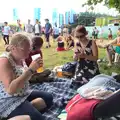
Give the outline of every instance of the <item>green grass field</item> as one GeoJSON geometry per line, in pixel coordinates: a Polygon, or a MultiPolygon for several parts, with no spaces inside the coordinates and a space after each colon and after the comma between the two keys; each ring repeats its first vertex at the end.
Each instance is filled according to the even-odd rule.
{"type": "MultiPolygon", "coordinates": [[[[56,45],[57,43],[52,41],[52,43],[51,41],[52,47],[48,49],[45,48],[45,44],[43,47],[44,60],[44,64],[46,68],[52,68],[58,65],[61,65],[67,62],[69,62],[73,60],[73,51],[71,50],[72,51],[57,52],[56,53],[56,49],[55,51],[57,45],[56,45]]],[[[103,73],[111,75],[112,72],[120,73],[120,68],[119,66],[115,66],[113,65],[112,67],[108,67],[107,64],[109,63],[105,62],[101,62],[100,64],[99,62],[99,66],[101,73],[103,73]]],[[[103,58],[107,56],[106,55],[105,49],[99,49],[99,58],[103,58]]]]}
{"type": "MultiPolygon", "coordinates": [[[[57,44],[58,43],[54,42],[53,41],[51,38],[51,43],[52,47],[50,48],[45,48],[45,42],[42,49],[44,58],[44,64],[45,68],[54,68],[56,66],[64,64],[67,62],[69,62],[73,60],[73,50],[69,51],[60,52],[56,52],[56,48],[57,44]]],[[[109,74],[109,75],[113,72],[120,73],[120,67],[118,66],[107,67],[107,62],[103,62],[99,64],[99,66],[101,73],[109,74]]],[[[106,56],[105,51],[104,49],[99,49],[99,58],[104,58],[106,56]]],[[[4,43],[2,39],[0,39],[0,55],[3,51],[4,53],[4,43]]]]}

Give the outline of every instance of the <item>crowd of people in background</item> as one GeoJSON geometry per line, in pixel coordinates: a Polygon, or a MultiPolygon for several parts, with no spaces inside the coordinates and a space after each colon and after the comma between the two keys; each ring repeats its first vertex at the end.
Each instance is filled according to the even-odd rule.
{"type": "Polygon", "coordinates": [[[16,32],[20,32],[24,31],[30,34],[32,34],[36,36],[41,36],[43,34],[45,35],[46,41],[46,48],[47,48],[51,47],[50,42],[50,37],[52,34],[53,38],[53,39],[57,39],[60,35],[63,35],[67,41],[67,37],[69,33],[70,35],[72,30],[70,28],[69,30],[67,26],[62,27],[58,27],[56,22],[53,27],[49,21],[49,19],[45,19],[45,24],[44,28],[42,25],[41,27],[41,23],[37,18],[34,25],[30,23],[32,22],[30,21],[32,20],[28,19],[28,23],[23,26],[24,25],[22,25],[20,20],[17,20],[17,24],[14,28],[14,26],[9,26],[7,22],[4,22],[4,27],[3,25],[1,29],[2,31],[3,38],[6,46],[6,44],[9,44],[9,35],[10,37],[12,33],[13,34],[16,32]]]}
{"type": "MultiPolygon", "coordinates": [[[[104,35],[103,37],[104,31],[102,27],[100,25],[100,28],[98,30],[97,27],[94,27],[92,31],[92,39],[97,40],[97,39],[101,39],[101,43],[104,37],[104,35]],[[99,37],[98,38],[98,36],[99,36],[99,37]]],[[[108,40],[112,40],[113,38],[113,33],[111,28],[108,28],[108,40]]]]}
{"type": "MultiPolygon", "coordinates": [[[[46,48],[50,48],[51,46],[50,38],[52,35],[53,40],[56,41],[57,41],[57,46],[56,50],[59,51],[64,51],[73,49],[75,45],[74,29],[69,25],[65,25],[61,27],[58,27],[56,22],[53,26],[52,26],[50,22],[49,23],[49,19],[45,19],[45,27],[41,26],[41,23],[37,18],[34,25],[32,24],[30,19],[28,19],[28,23],[24,25],[24,28],[22,25],[20,20],[17,20],[17,25],[14,29],[14,27],[10,27],[7,22],[4,22],[4,27],[3,25],[2,31],[3,39],[5,43],[5,45],[9,44],[9,37],[10,35],[16,33],[14,32],[19,32],[24,31],[30,34],[37,36],[42,36],[44,33],[46,44],[46,48]]],[[[104,36],[103,37],[104,31],[104,30],[102,26],[98,27],[100,28],[95,27],[93,28],[92,33],[92,37],[90,37],[88,31],[87,32],[86,37],[89,39],[98,40],[99,38],[100,42],[103,42],[104,36]]],[[[114,50],[113,47],[109,46],[108,48],[107,46],[107,53],[109,64],[107,65],[111,66],[112,64],[112,60],[110,53],[112,49],[112,53],[114,54],[114,50]]],[[[113,38],[113,32],[111,28],[108,28],[108,40],[112,40],[113,38]]],[[[119,27],[117,34],[117,36],[120,36],[120,29],[119,27]]],[[[98,45],[98,47],[102,47],[104,46],[98,45]]],[[[118,46],[117,46],[118,48],[120,47],[118,46]]]]}
{"type": "MultiPolygon", "coordinates": [[[[49,23],[49,19],[45,19],[45,27],[41,26],[41,23],[37,18],[34,25],[32,24],[30,19],[28,19],[28,23],[24,25],[24,28],[22,25],[20,20],[17,20],[17,26],[15,27],[10,27],[7,22],[4,22],[4,26],[2,27],[2,31],[3,39],[5,43],[5,45],[9,44],[9,37],[10,35],[16,33],[14,32],[19,32],[24,31],[30,34],[37,36],[42,36],[44,33],[46,44],[46,48],[50,48],[51,46],[50,38],[52,35],[53,40],[56,41],[57,41],[57,46],[56,50],[59,51],[64,51],[73,49],[75,45],[74,30],[70,25],[65,25],[61,27],[58,27],[56,22],[53,26],[52,26],[50,22],[49,23]]],[[[104,36],[103,37],[104,30],[102,26],[98,27],[100,28],[95,27],[93,28],[92,33],[92,37],[89,36],[89,34],[86,34],[86,37],[89,39],[98,40],[99,38],[100,42],[103,42],[104,36]]],[[[114,49],[110,46],[108,47],[107,48],[107,53],[109,64],[107,65],[111,66],[112,63],[111,58],[109,54],[112,48],[114,52],[114,49]]],[[[113,32],[111,28],[108,28],[108,40],[112,40],[113,38],[113,32]]],[[[119,27],[117,34],[117,36],[120,36],[120,29],[119,27]]],[[[103,47],[100,45],[98,45],[98,47],[103,47]]]]}

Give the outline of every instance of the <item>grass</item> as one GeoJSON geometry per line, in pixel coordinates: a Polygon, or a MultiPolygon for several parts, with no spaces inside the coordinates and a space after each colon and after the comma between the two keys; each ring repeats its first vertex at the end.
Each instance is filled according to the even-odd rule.
{"type": "MultiPolygon", "coordinates": [[[[62,65],[66,63],[67,62],[69,62],[73,60],[73,51],[71,50],[72,51],[57,52],[56,53],[56,48],[57,44],[58,43],[54,42],[53,41],[51,38],[51,43],[52,47],[48,49],[49,48],[45,48],[45,42],[42,49],[44,58],[44,64],[45,68],[54,68],[56,66],[62,65]]],[[[120,67],[118,66],[107,67],[107,63],[105,61],[103,64],[103,62],[99,64],[100,72],[103,73],[111,75],[112,72],[120,73],[120,67]]],[[[99,58],[104,58],[106,56],[105,51],[104,49],[99,49],[99,58]]],[[[4,43],[2,39],[0,39],[0,55],[3,51],[4,53],[4,43]]]]}
{"type": "MultiPolygon", "coordinates": [[[[57,43],[52,41],[51,39],[51,41],[52,47],[48,49],[45,48],[45,44],[43,47],[44,60],[44,64],[46,68],[52,68],[59,65],[66,64],[64,63],[69,62],[73,60],[73,53],[72,49],[71,51],[60,52],[56,52],[56,50],[55,50],[57,45],[56,45],[57,43]]],[[[105,73],[106,74],[111,75],[112,72],[120,73],[120,68],[119,66],[115,66],[113,65],[112,67],[108,67],[107,64],[109,63],[105,62],[103,62],[99,64],[99,68],[101,73],[105,73]]],[[[99,49],[99,58],[101,58],[101,59],[106,57],[106,54],[105,49],[99,49]]]]}

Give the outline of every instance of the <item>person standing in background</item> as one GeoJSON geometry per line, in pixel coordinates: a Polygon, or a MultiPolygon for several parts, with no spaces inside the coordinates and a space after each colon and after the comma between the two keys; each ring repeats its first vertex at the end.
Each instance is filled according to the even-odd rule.
{"type": "Polygon", "coordinates": [[[50,36],[50,34],[52,30],[52,26],[49,22],[49,19],[45,19],[46,24],[45,25],[45,31],[46,43],[47,43],[46,48],[51,47],[49,38],[50,36]]]}
{"type": "Polygon", "coordinates": [[[95,34],[94,38],[95,40],[98,39],[98,29],[96,27],[94,28],[95,34]]]}
{"type": "Polygon", "coordinates": [[[59,35],[61,35],[62,31],[61,27],[59,27],[59,35]]]}
{"type": "Polygon", "coordinates": [[[19,18],[17,21],[17,27],[16,32],[21,32],[22,30],[22,23],[21,25],[19,18]]]}
{"type": "Polygon", "coordinates": [[[92,39],[95,39],[95,29],[93,29],[92,32],[92,39]]]}
{"type": "Polygon", "coordinates": [[[59,35],[59,27],[58,29],[56,22],[55,25],[53,29],[53,38],[56,39],[59,35]]]}
{"type": "Polygon", "coordinates": [[[25,25],[25,32],[30,33],[34,32],[33,31],[33,25],[29,22],[31,22],[29,18],[28,20],[28,24],[25,25]]]}
{"type": "Polygon", "coordinates": [[[36,24],[34,25],[33,30],[36,36],[40,36],[41,34],[41,27],[40,23],[38,19],[36,19],[36,24]]]}
{"type": "Polygon", "coordinates": [[[10,27],[9,27],[7,22],[4,22],[4,27],[2,33],[3,31],[3,39],[5,43],[6,44],[4,45],[9,44],[9,37],[10,31],[10,27]]]}
{"type": "Polygon", "coordinates": [[[108,33],[108,40],[112,40],[112,32],[111,28],[107,29],[109,30],[108,33]]]}
{"type": "Polygon", "coordinates": [[[70,35],[72,32],[72,26],[70,24],[68,27],[68,34],[70,35]]]}

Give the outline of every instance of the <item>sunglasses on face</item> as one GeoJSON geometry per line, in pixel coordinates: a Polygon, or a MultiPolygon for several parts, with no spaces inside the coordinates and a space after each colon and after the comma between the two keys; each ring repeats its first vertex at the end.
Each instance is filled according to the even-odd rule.
{"type": "Polygon", "coordinates": [[[79,35],[81,36],[77,36],[75,37],[79,39],[85,37],[85,35],[79,35]]]}

